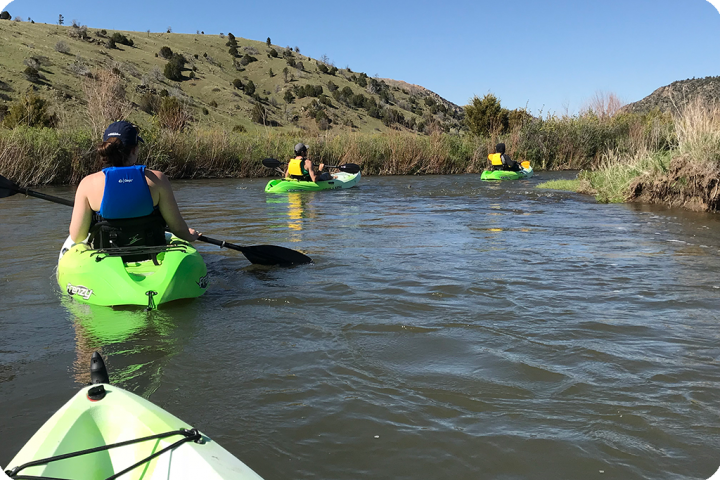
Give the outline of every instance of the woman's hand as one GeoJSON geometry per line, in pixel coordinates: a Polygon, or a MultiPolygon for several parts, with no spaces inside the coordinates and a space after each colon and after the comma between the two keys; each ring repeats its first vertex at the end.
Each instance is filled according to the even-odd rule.
{"type": "Polygon", "coordinates": [[[202,233],[192,228],[188,228],[188,232],[190,237],[186,240],[193,242],[197,240],[202,234],[202,233]]]}

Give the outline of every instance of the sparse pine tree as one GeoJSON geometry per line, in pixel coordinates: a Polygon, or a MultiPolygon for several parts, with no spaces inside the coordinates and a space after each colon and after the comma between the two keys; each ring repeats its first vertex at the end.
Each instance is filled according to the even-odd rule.
{"type": "Polygon", "coordinates": [[[8,11],[2,11],[0,14],[0,19],[5,20],[10,20],[11,18],[11,16],[8,11]]]}
{"type": "Polygon", "coordinates": [[[269,75],[271,78],[275,76],[274,72],[273,71],[271,67],[269,70],[269,75]]]}
{"type": "Polygon", "coordinates": [[[58,25],[62,26],[64,23],[64,18],[62,14],[60,14],[58,18],[58,25]]]}
{"type": "Polygon", "coordinates": [[[286,90],[283,98],[286,103],[292,103],[295,98],[291,91],[290,90],[286,90]]]}
{"type": "Polygon", "coordinates": [[[268,47],[271,46],[271,41],[270,37],[267,37],[266,42],[266,44],[268,47]]]}

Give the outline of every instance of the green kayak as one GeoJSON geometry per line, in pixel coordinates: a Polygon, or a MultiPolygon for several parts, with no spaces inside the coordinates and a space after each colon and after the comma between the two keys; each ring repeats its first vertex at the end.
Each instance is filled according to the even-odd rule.
{"type": "Polygon", "coordinates": [[[22,448],[4,470],[10,478],[97,479],[119,478],[125,480],[178,479],[207,480],[233,479],[242,480],[262,480],[259,475],[217,443],[175,416],[139,396],[107,383],[107,373],[103,382],[83,388],[48,420],[22,448]]]}
{"type": "Polygon", "coordinates": [[[205,262],[197,251],[190,243],[173,236],[165,246],[151,247],[131,247],[94,250],[84,243],[74,244],[70,241],[64,245],[58,264],[57,279],[62,291],[80,302],[104,306],[139,305],[154,308],[161,304],[180,299],[198,297],[206,291],[208,280],[205,262]],[[152,259],[138,261],[128,261],[128,254],[152,259]]]}
{"type": "Polygon", "coordinates": [[[334,174],[337,178],[331,180],[315,182],[304,181],[292,179],[274,179],[269,182],[265,189],[265,193],[301,192],[344,189],[353,187],[358,183],[361,177],[360,172],[356,173],[348,173],[342,171],[334,174]]]}
{"type": "Polygon", "coordinates": [[[509,171],[499,170],[489,171],[487,170],[482,172],[481,176],[481,180],[515,180],[528,178],[533,175],[533,171],[532,167],[528,167],[516,172],[517,171],[509,171]]]}

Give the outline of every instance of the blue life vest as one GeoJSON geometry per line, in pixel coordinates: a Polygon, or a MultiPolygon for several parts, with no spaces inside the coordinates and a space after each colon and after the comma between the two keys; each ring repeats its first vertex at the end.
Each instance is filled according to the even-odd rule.
{"type": "MultiPolygon", "coordinates": [[[[88,244],[95,249],[166,245],[165,233],[166,223],[158,208],[154,206],[152,196],[144,174],[145,166],[138,165],[127,167],[112,167],[103,169],[105,176],[105,186],[100,210],[93,216],[88,244]]],[[[148,258],[147,254],[123,255],[123,261],[140,261],[148,258]]]]}
{"type": "Polygon", "coordinates": [[[144,174],[145,168],[143,164],[126,167],[111,167],[103,169],[105,176],[105,184],[101,206],[98,214],[105,219],[118,219],[142,217],[153,213],[154,208],[152,196],[144,174]]]}

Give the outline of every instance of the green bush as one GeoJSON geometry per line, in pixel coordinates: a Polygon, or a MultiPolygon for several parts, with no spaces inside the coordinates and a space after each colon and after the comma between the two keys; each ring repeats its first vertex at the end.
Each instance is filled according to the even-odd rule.
{"type": "Polygon", "coordinates": [[[174,62],[170,61],[165,65],[164,70],[164,76],[169,79],[174,81],[178,81],[182,80],[182,68],[179,63],[174,62]]]}
{"type": "Polygon", "coordinates": [[[27,94],[9,106],[7,113],[4,117],[2,124],[7,128],[13,129],[19,126],[38,127],[54,127],[57,121],[57,117],[53,114],[49,114],[49,102],[33,92],[28,92],[27,94]]]}
{"type": "Polygon", "coordinates": [[[215,100],[211,100],[213,101],[209,102],[209,106],[215,108],[219,107],[218,106],[218,104],[215,100]]]}
{"type": "Polygon", "coordinates": [[[246,54],[241,58],[240,63],[241,65],[246,66],[251,63],[257,61],[257,58],[252,56],[248,54],[246,54]]]}
{"type": "MultiPolygon", "coordinates": [[[[487,136],[494,133],[501,133],[508,128],[509,119],[509,111],[501,107],[500,101],[493,94],[487,94],[481,99],[476,96],[473,97],[471,105],[465,106],[465,122],[469,130],[473,135],[480,136],[487,136]]],[[[435,102],[431,97],[426,97],[425,104],[431,107],[431,114],[436,106],[435,102]]]]}
{"type": "Polygon", "coordinates": [[[276,58],[279,56],[279,55],[276,49],[272,48],[269,53],[271,57],[276,58]]]}
{"type": "Polygon", "coordinates": [[[242,125],[235,125],[232,130],[233,133],[244,133],[246,132],[246,128],[242,125]]]}
{"type": "Polygon", "coordinates": [[[172,58],[173,54],[173,51],[167,46],[163,46],[160,50],[159,55],[163,58],[168,60],[172,58]]]}
{"type": "Polygon", "coordinates": [[[292,103],[295,98],[291,91],[289,89],[287,90],[286,90],[283,98],[286,103],[292,103]]]}
{"type": "Polygon", "coordinates": [[[35,68],[31,66],[27,66],[24,70],[23,73],[26,79],[31,82],[35,83],[39,81],[40,80],[40,76],[39,71],[35,68]]]}
{"type": "Polygon", "coordinates": [[[140,98],[138,104],[139,108],[146,113],[153,115],[158,111],[160,104],[160,97],[154,94],[148,92],[143,94],[140,98]]]}
{"type": "Polygon", "coordinates": [[[252,96],[255,92],[255,85],[252,80],[249,80],[247,84],[245,85],[244,90],[247,95],[252,96]]]}
{"type": "Polygon", "coordinates": [[[259,103],[256,103],[251,110],[251,120],[256,123],[265,125],[267,121],[267,112],[263,105],[259,103]]]}
{"type": "Polygon", "coordinates": [[[242,80],[237,78],[235,79],[234,79],[232,83],[235,88],[238,89],[243,89],[244,86],[242,80]]]}
{"type": "Polygon", "coordinates": [[[133,40],[130,39],[123,34],[116,32],[111,37],[111,38],[116,44],[120,44],[133,47],[134,43],[133,40]]]}

